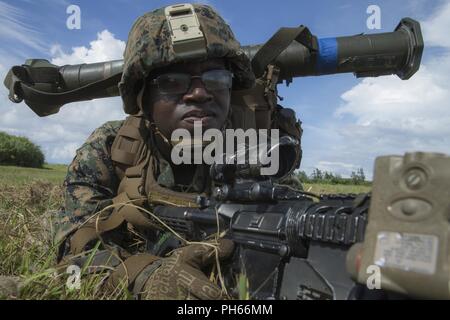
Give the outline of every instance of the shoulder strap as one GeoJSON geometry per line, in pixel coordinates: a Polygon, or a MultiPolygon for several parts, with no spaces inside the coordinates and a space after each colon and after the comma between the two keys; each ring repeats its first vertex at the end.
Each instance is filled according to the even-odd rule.
{"type": "Polygon", "coordinates": [[[140,114],[128,116],[119,131],[112,145],[111,152],[111,157],[115,165],[116,173],[121,181],[124,178],[126,169],[137,165],[139,159],[143,151],[145,143],[149,134],[147,121],[141,112],[140,114]]]}
{"type": "Polygon", "coordinates": [[[257,78],[262,76],[267,66],[275,61],[278,56],[291,44],[294,40],[313,50],[317,50],[317,39],[312,35],[307,27],[303,26],[301,26],[294,28],[280,28],[258,51],[252,59],[252,68],[257,78]]]}
{"type": "Polygon", "coordinates": [[[155,178],[155,171],[156,159],[152,156],[146,173],[145,182],[145,190],[148,197],[149,203],[154,204],[159,204],[172,206],[187,207],[198,207],[197,199],[200,194],[196,193],[178,192],[164,187],[158,184],[155,178]]]}
{"type": "Polygon", "coordinates": [[[144,206],[147,202],[151,204],[158,204],[188,207],[198,207],[196,200],[199,194],[177,192],[163,187],[158,184],[154,177],[154,159],[147,147],[143,147],[143,154],[137,165],[126,169],[124,176],[119,186],[118,194],[112,201],[116,205],[110,215],[98,221],[93,221],[86,224],[79,228],[73,235],[70,240],[70,250],[72,254],[78,254],[85,250],[86,245],[99,237],[103,233],[116,229],[125,222],[131,223],[131,225],[145,229],[156,229],[160,227],[145,213],[133,206],[121,205],[132,202],[135,206],[144,206]]]}

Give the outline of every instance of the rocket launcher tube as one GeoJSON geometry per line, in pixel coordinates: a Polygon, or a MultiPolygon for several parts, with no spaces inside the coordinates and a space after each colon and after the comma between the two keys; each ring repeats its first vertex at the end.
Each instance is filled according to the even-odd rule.
{"type": "MultiPolygon", "coordinates": [[[[419,70],[423,49],[423,42],[420,25],[417,21],[409,18],[403,18],[394,32],[387,33],[318,39],[309,33],[307,27],[289,28],[281,28],[265,45],[243,46],[243,51],[250,57],[256,76],[260,77],[268,64],[276,65],[280,70],[279,81],[291,82],[294,77],[313,76],[342,73],[353,73],[358,77],[371,77],[394,74],[406,81],[419,70]],[[284,37],[277,37],[284,32],[284,37]]],[[[123,60],[119,60],[90,64],[56,66],[43,59],[29,59],[24,65],[11,67],[3,83],[9,90],[9,97],[11,101],[18,103],[24,100],[33,111],[40,116],[45,116],[59,112],[60,107],[67,103],[120,95],[117,84],[120,80],[123,67],[123,60]]]]}
{"type": "MultiPolygon", "coordinates": [[[[419,70],[424,45],[419,22],[409,18],[403,18],[394,32],[386,33],[330,38],[315,39],[311,41],[312,48],[308,48],[306,45],[294,40],[272,63],[280,68],[279,80],[290,80],[296,77],[313,76],[342,73],[353,73],[358,77],[373,77],[385,75],[396,74],[403,80],[408,79],[419,70]]],[[[261,48],[261,46],[244,47],[249,56],[254,57],[261,48]]]]}

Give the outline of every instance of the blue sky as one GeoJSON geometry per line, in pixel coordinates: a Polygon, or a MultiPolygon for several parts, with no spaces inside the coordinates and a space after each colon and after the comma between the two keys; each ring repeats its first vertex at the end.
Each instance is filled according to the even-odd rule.
{"type": "MultiPolygon", "coordinates": [[[[242,45],[262,43],[281,27],[306,25],[317,37],[343,36],[361,33],[391,32],[401,19],[408,16],[421,21],[424,31],[426,45],[421,73],[417,78],[403,83],[394,77],[386,77],[369,80],[357,79],[351,74],[304,78],[296,78],[290,87],[280,86],[280,95],[284,97],[283,106],[294,108],[304,127],[303,147],[304,151],[303,169],[310,173],[314,166],[346,175],[362,166],[371,177],[374,156],[389,153],[399,154],[417,149],[450,153],[450,144],[444,131],[450,118],[448,99],[448,80],[442,70],[442,66],[450,66],[450,45],[445,31],[450,29],[450,1],[437,0],[389,1],[374,0],[368,1],[259,1],[204,1],[216,8],[231,26],[242,45]],[[381,29],[373,31],[366,28],[368,5],[378,5],[381,10],[381,29]],[[427,118],[430,102],[436,112],[441,112],[439,118],[427,118]],[[431,89],[421,94],[421,90],[425,84],[431,89]],[[408,112],[408,106],[412,106],[412,113],[408,112]],[[419,125],[424,130],[415,130],[419,125]],[[424,100],[428,92],[430,97],[424,100]]],[[[23,63],[26,58],[45,58],[57,63],[91,62],[104,58],[112,59],[119,58],[130,28],[135,19],[145,12],[175,2],[171,1],[140,1],[111,0],[85,1],[45,0],[39,1],[18,0],[14,1],[0,1],[0,24],[9,26],[0,31],[0,74],[2,78],[11,65],[23,63]],[[72,3],[81,8],[81,30],[66,29],[67,8],[72,3]]],[[[120,98],[115,98],[66,106],[60,114],[46,118],[39,118],[30,112],[24,104],[14,105],[6,100],[6,90],[3,86],[0,90],[0,130],[29,137],[41,145],[49,162],[69,163],[76,149],[95,127],[108,120],[125,117],[120,108],[120,98]]]]}

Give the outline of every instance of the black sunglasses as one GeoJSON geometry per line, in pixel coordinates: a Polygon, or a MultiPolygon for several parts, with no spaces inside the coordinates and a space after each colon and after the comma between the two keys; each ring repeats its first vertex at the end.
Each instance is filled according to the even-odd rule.
{"type": "Polygon", "coordinates": [[[232,88],[232,81],[233,75],[230,71],[223,69],[216,70],[207,71],[200,75],[196,76],[192,76],[191,74],[183,73],[165,73],[151,80],[150,83],[157,86],[161,94],[183,94],[187,92],[191,86],[192,79],[200,79],[208,91],[216,91],[228,89],[232,88]]]}

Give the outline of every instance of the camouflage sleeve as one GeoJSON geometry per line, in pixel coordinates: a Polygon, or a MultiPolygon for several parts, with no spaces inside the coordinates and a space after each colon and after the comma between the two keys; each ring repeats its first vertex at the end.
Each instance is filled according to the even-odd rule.
{"type": "Polygon", "coordinates": [[[112,199],[116,194],[118,186],[120,182],[115,172],[111,158],[110,152],[112,144],[123,121],[112,121],[106,123],[94,131],[83,145],[78,149],[74,158],[68,169],[67,175],[64,182],[64,192],[65,202],[63,210],[61,210],[55,222],[55,240],[58,242],[66,238],[77,226],[83,222],[94,213],[112,203],[112,199]]]}

